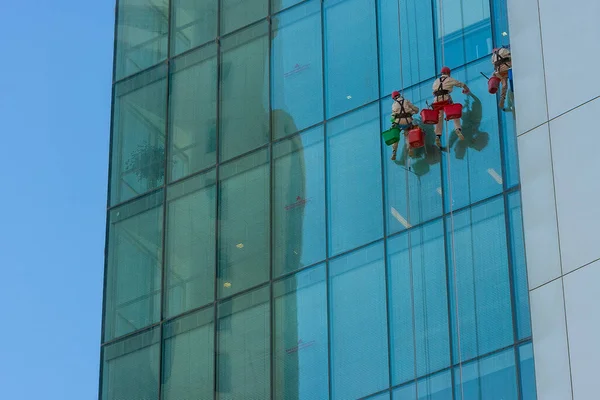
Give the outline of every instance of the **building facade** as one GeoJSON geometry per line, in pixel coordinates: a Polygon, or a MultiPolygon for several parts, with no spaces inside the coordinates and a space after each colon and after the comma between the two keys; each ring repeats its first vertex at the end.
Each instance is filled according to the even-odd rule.
{"type": "Polygon", "coordinates": [[[509,7],[513,46],[516,100],[518,111],[516,122],[522,183],[523,211],[535,356],[536,378],[539,398],[548,400],[593,399],[598,397],[595,361],[600,357],[600,314],[597,310],[600,298],[597,286],[600,281],[600,248],[597,244],[597,226],[600,219],[600,210],[595,201],[600,190],[600,181],[596,176],[598,161],[594,145],[597,129],[588,118],[600,111],[600,87],[594,83],[600,56],[594,49],[600,36],[600,29],[595,18],[600,12],[600,3],[590,0],[575,0],[565,7],[553,0],[511,1],[509,7]]]}
{"type": "Polygon", "coordinates": [[[425,399],[536,399],[536,390],[526,268],[514,104],[510,95],[506,111],[499,110],[496,97],[486,91],[493,48],[511,43],[505,0],[118,0],[117,6],[100,395],[100,400],[425,399]],[[463,141],[445,124],[442,151],[434,145],[433,128],[424,125],[428,142],[411,157],[402,150],[394,162],[380,134],[390,126],[391,92],[397,90],[422,109],[432,102],[432,84],[444,64],[472,90],[468,96],[455,90],[453,100],[463,104],[463,141]]]}

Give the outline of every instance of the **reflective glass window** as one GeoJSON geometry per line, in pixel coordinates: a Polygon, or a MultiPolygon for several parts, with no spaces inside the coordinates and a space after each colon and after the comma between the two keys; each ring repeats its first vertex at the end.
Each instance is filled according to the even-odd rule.
{"type": "Polygon", "coordinates": [[[388,357],[385,278],[383,244],[378,243],[331,261],[329,269],[330,299],[329,309],[331,326],[330,345],[332,392],[332,399],[355,399],[385,389],[389,386],[388,377],[388,357]]]}
{"type": "Polygon", "coordinates": [[[274,307],[274,366],[275,398],[283,400],[299,400],[328,399],[328,352],[326,273],[324,265],[320,265],[275,283],[273,287],[274,307]]]}
{"type": "Polygon", "coordinates": [[[319,1],[310,1],[305,4],[286,11],[274,17],[272,21],[273,30],[272,35],[272,81],[273,137],[277,139],[313,125],[323,120],[323,85],[322,68],[321,9],[319,1]]]}
{"type": "Polygon", "coordinates": [[[266,17],[268,13],[268,0],[220,0],[221,14],[221,18],[220,35],[224,35],[266,17]]]}
{"type": "Polygon", "coordinates": [[[392,374],[393,386],[413,379],[417,376],[421,376],[450,366],[450,350],[445,253],[443,224],[440,219],[434,222],[401,234],[388,241],[388,259],[390,307],[392,374]]]}
{"type": "Polygon", "coordinates": [[[274,188],[273,201],[273,274],[277,276],[323,260],[326,253],[324,165],[324,146],[323,127],[321,126],[273,145],[274,176],[273,181],[274,188]]]}
{"type": "Polygon", "coordinates": [[[217,391],[218,399],[223,400],[252,399],[270,399],[270,314],[269,291],[268,287],[264,287],[226,301],[218,305],[218,362],[217,391]]]}
{"type": "MultiPolygon", "coordinates": [[[[416,383],[412,383],[394,390],[393,395],[393,400],[447,400],[452,399],[452,378],[450,369],[436,374],[429,377],[421,379],[416,383]]],[[[471,399],[466,397],[465,396],[464,400],[471,399]]],[[[456,399],[461,399],[460,397],[456,397],[456,399]]]]}
{"type": "Polygon", "coordinates": [[[271,0],[271,13],[276,13],[280,11],[307,0],[271,0]]]}
{"type": "Polygon", "coordinates": [[[454,361],[465,360],[502,348],[513,343],[513,331],[509,272],[503,199],[500,197],[483,204],[455,214],[446,220],[449,267],[451,293],[451,322],[454,338],[454,361]],[[461,354],[458,353],[458,331],[460,331],[461,354]]]}
{"type": "Polygon", "coordinates": [[[515,192],[508,195],[508,216],[510,224],[511,250],[511,260],[513,269],[514,299],[515,304],[518,338],[523,339],[531,336],[531,325],[529,307],[529,296],[523,230],[521,200],[519,192],[515,192]]]}
{"type": "Polygon", "coordinates": [[[170,317],[214,301],[215,254],[216,175],[214,171],[188,179],[168,188],[166,251],[166,316],[170,317]]]}
{"type": "Polygon", "coordinates": [[[491,2],[493,11],[494,39],[496,46],[507,45],[509,44],[510,37],[510,33],[508,21],[508,17],[507,0],[492,0],[491,2]]]}
{"type": "Polygon", "coordinates": [[[453,90],[452,97],[455,103],[463,103],[462,130],[465,140],[459,140],[453,130],[454,126],[451,122],[446,125],[446,132],[441,143],[449,148],[444,157],[443,163],[444,179],[446,194],[446,210],[459,208],[502,192],[503,188],[502,168],[500,151],[498,115],[496,98],[487,94],[487,81],[479,72],[487,73],[489,59],[470,65],[466,70],[458,70],[452,74],[455,78],[466,83],[472,91],[468,96],[461,93],[460,89],[453,90]],[[446,157],[450,158],[449,163],[446,157]]]}
{"type": "Polygon", "coordinates": [[[118,15],[116,36],[115,79],[118,80],[148,68],[167,58],[168,48],[167,42],[169,5],[168,0],[119,0],[117,14],[118,15]]]}
{"type": "Polygon", "coordinates": [[[213,40],[217,35],[217,10],[218,2],[214,0],[171,0],[172,11],[171,32],[171,55],[173,56],[213,40]]]}
{"type": "Polygon", "coordinates": [[[413,85],[430,78],[435,74],[434,37],[432,5],[430,1],[408,0],[404,1],[390,0],[377,0],[379,24],[379,41],[381,88],[380,96],[388,95],[393,91],[413,85]]]}
{"type": "Polygon", "coordinates": [[[213,399],[214,365],[214,307],[193,313],[167,323],[163,327],[163,343],[162,400],[200,399],[213,399]]]}
{"type": "Polygon", "coordinates": [[[169,138],[170,180],[176,180],[211,166],[216,163],[216,131],[217,91],[216,82],[217,72],[216,45],[211,44],[185,55],[172,62],[171,71],[169,121],[169,138]]]}
{"type": "Polygon", "coordinates": [[[535,377],[535,370],[533,354],[533,344],[528,343],[519,347],[520,372],[520,380],[522,396],[523,400],[537,400],[535,377]]]}
{"type": "Polygon", "coordinates": [[[511,188],[519,184],[519,170],[517,146],[516,126],[515,122],[514,105],[513,101],[514,97],[511,90],[509,88],[506,100],[505,106],[510,111],[506,112],[500,112],[501,132],[503,142],[505,177],[506,180],[505,185],[506,188],[511,188]]]}
{"type": "Polygon", "coordinates": [[[377,45],[375,7],[374,2],[370,0],[324,0],[324,7],[326,108],[327,119],[358,107],[378,98],[377,45]]]}
{"type": "Polygon", "coordinates": [[[158,400],[159,382],[159,368],[160,356],[159,352],[160,330],[156,328],[115,343],[105,346],[102,352],[103,363],[102,378],[102,400],[133,399],[158,400]]]}
{"type": "Polygon", "coordinates": [[[381,173],[381,154],[378,109],[378,105],[371,105],[329,122],[326,127],[328,160],[327,164],[328,186],[328,211],[330,235],[329,252],[334,255],[380,238],[383,236],[381,173]]]}
{"type": "Polygon", "coordinates": [[[471,399],[487,399],[491,398],[504,399],[518,399],[517,389],[515,361],[513,348],[467,364],[462,365],[462,373],[460,370],[461,366],[455,368],[455,388],[456,398],[471,399]]]}
{"type": "Polygon", "coordinates": [[[254,153],[231,162],[220,167],[219,183],[218,284],[220,297],[228,296],[266,281],[269,279],[270,253],[269,202],[269,166],[268,153],[265,149],[254,153]]]}
{"type": "Polygon", "coordinates": [[[161,191],[111,210],[109,214],[109,230],[105,298],[105,323],[104,342],[140,329],[159,321],[160,315],[162,246],[163,208],[163,195],[161,191]]]}
{"type": "Polygon", "coordinates": [[[219,147],[221,162],[240,155],[267,143],[269,135],[269,24],[265,21],[236,33],[221,40],[220,91],[220,111],[219,120],[220,126],[219,147]]]}
{"type": "Polygon", "coordinates": [[[389,392],[385,392],[368,398],[368,400],[389,400],[390,398],[390,394],[389,392]]]}
{"type": "Polygon", "coordinates": [[[114,112],[113,119],[111,172],[110,189],[110,200],[112,205],[125,201],[160,186],[164,184],[165,166],[165,149],[166,97],[166,66],[163,65],[119,83],[115,87],[114,112]]]}

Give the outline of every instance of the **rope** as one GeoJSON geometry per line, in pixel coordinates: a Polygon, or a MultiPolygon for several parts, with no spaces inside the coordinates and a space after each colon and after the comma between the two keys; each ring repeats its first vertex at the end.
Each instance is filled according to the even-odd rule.
{"type": "MultiPolygon", "coordinates": [[[[464,396],[463,377],[462,354],[461,340],[458,291],[457,278],[457,273],[456,256],[454,236],[455,230],[453,208],[453,192],[452,183],[451,164],[449,154],[446,154],[446,160],[448,175],[449,209],[451,229],[451,245],[452,255],[453,275],[454,297],[456,319],[457,337],[458,357],[459,365],[460,385],[461,399],[465,400],[464,396]]],[[[445,64],[445,38],[443,6],[443,0],[439,0],[439,16],[441,32],[441,46],[442,64],[445,64]]],[[[446,120],[446,143],[449,143],[449,124],[446,120]]]]}

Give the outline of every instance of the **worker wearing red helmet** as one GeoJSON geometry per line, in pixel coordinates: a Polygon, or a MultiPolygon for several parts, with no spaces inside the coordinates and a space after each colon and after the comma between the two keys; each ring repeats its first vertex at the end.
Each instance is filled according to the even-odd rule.
{"type": "MultiPolygon", "coordinates": [[[[435,127],[436,145],[441,146],[441,141],[443,118],[443,109],[445,105],[452,104],[452,100],[451,93],[454,87],[458,87],[463,89],[463,93],[469,93],[469,88],[463,83],[455,79],[450,76],[451,72],[450,68],[444,66],[441,70],[441,76],[437,78],[432,87],[433,89],[434,100],[432,105],[435,110],[439,110],[439,116],[438,121],[435,127]]],[[[461,123],[459,118],[453,120],[456,133],[460,140],[464,140],[462,133],[461,123]]]]}
{"type": "MultiPolygon", "coordinates": [[[[392,105],[392,123],[400,129],[403,130],[405,135],[413,126],[413,115],[419,112],[419,108],[403,97],[399,91],[392,91],[392,97],[394,101],[392,105]]],[[[393,151],[391,159],[395,161],[398,145],[398,141],[392,145],[393,151]]],[[[406,144],[410,155],[412,155],[412,148],[406,144]]]]}
{"type": "Polygon", "coordinates": [[[494,66],[494,76],[500,79],[501,87],[502,85],[501,92],[499,103],[499,107],[504,110],[505,101],[507,93],[508,85],[508,77],[509,71],[512,67],[512,63],[510,50],[506,47],[502,47],[500,48],[493,49],[492,57],[491,61],[494,66]]]}

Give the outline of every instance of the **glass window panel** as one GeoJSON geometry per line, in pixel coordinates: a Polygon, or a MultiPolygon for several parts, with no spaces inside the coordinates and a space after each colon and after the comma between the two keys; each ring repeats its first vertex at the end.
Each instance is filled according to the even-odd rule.
{"type": "Polygon", "coordinates": [[[516,316],[518,336],[519,339],[530,337],[532,333],[529,309],[529,297],[527,275],[524,242],[520,192],[515,192],[508,195],[508,214],[511,232],[511,259],[513,270],[513,279],[516,309],[516,316]]]}
{"type": "Polygon", "coordinates": [[[270,256],[269,179],[269,168],[268,153],[265,149],[254,153],[220,167],[219,218],[219,248],[218,261],[219,297],[225,297],[269,280],[270,256]]]}
{"type": "Polygon", "coordinates": [[[115,79],[118,80],[150,67],[167,58],[168,47],[167,43],[168,29],[168,0],[119,0],[118,5],[118,12],[115,69],[115,79]]]}
{"type": "Polygon", "coordinates": [[[378,108],[375,104],[334,120],[327,124],[327,145],[328,159],[327,168],[329,192],[328,202],[330,235],[329,252],[334,255],[380,238],[383,233],[381,175],[381,155],[378,108]]]}
{"type": "Polygon", "coordinates": [[[163,209],[163,193],[160,191],[112,210],[109,214],[109,230],[105,298],[105,323],[104,342],[140,329],[159,321],[160,315],[163,209]]]}
{"type": "Polygon", "coordinates": [[[325,55],[326,107],[326,116],[330,118],[365,104],[378,98],[377,46],[375,6],[372,0],[324,0],[325,55]]]}
{"type": "MultiPolygon", "coordinates": [[[[388,207],[386,211],[388,234],[395,233],[417,224],[433,219],[442,215],[442,184],[440,171],[442,156],[439,148],[435,144],[435,136],[432,125],[421,125],[426,137],[425,148],[414,150],[414,156],[410,158],[402,142],[399,146],[396,161],[391,160],[392,146],[385,146],[385,160],[384,164],[386,179],[385,187],[388,207]]],[[[427,82],[404,92],[404,96],[419,108],[427,107],[426,102],[431,96],[431,82],[427,82]]],[[[381,101],[381,110],[382,130],[388,129],[390,125],[392,98],[387,98],[381,101]]]]}
{"type": "Polygon", "coordinates": [[[413,85],[430,78],[435,75],[434,37],[432,5],[430,1],[408,0],[400,2],[396,0],[378,0],[380,69],[381,83],[381,96],[388,95],[393,91],[413,85]]]}
{"type": "Polygon", "coordinates": [[[220,0],[221,8],[221,19],[220,34],[221,36],[243,27],[266,17],[268,13],[268,0],[220,0]]]}
{"type": "Polygon", "coordinates": [[[214,308],[211,307],[164,324],[163,337],[163,357],[162,388],[163,392],[162,399],[167,400],[196,399],[208,400],[213,398],[214,356],[214,308]]]}
{"type": "Polygon", "coordinates": [[[368,400],[389,400],[390,398],[390,394],[389,392],[385,392],[378,395],[373,396],[368,398],[368,400]]]}
{"type": "Polygon", "coordinates": [[[521,372],[520,381],[523,400],[537,400],[535,377],[535,370],[533,354],[533,347],[531,343],[527,343],[519,348],[520,367],[520,374],[521,372]]]}
{"type": "Polygon", "coordinates": [[[273,134],[274,138],[280,138],[313,125],[323,120],[323,95],[321,22],[320,1],[310,1],[305,4],[287,11],[273,18],[272,61],[272,84],[273,134]]]}
{"type": "Polygon", "coordinates": [[[321,126],[273,145],[274,174],[273,243],[273,261],[274,275],[277,276],[320,261],[325,258],[326,251],[324,169],[324,148],[323,127],[321,126]]]}
{"type": "Polygon", "coordinates": [[[501,197],[456,214],[452,217],[448,217],[446,222],[447,230],[448,258],[452,264],[450,265],[451,309],[454,344],[454,361],[465,360],[505,347],[513,342],[513,332],[510,285],[503,201],[501,197]],[[459,359],[457,329],[460,330],[461,353],[459,359]]]}
{"type": "Polygon", "coordinates": [[[152,70],[148,71],[116,85],[115,90],[113,123],[110,195],[111,205],[120,203],[163,185],[164,181],[165,161],[166,85],[166,66],[162,65],[152,70]]]}
{"type": "Polygon", "coordinates": [[[276,13],[280,11],[307,0],[271,0],[271,13],[276,13]]]}
{"type": "Polygon", "coordinates": [[[102,394],[101,400],[135,399],[158,400],[159,382],[159,367],[160,357],[159,352],[160,330],[156,328],[118,342],[103,347],[102,394]]]}
{"type": "Polygon", "coordinates": [[[171,71],[169,121],[170,180],[176,180],[216,164],[216,116],[217,92],[216,81],[217,73],[216,44],[211,44],[176,59],[172,64],[171,71]]]}
{"type": "Polygon", "coordinates": [[[166,260],[166,316],[170,317],[201,306],[214,301],[215,257],[216,174],[214,170],[209,173],[197,176],[181,182],[167,189],[168,205],[167,213],[166,260]]]}
{"type": "MultiPolygon", "coordinates": [[[[269,26],[266,21],[243,30],[221,40],[220,111],[220,128],[219,147],[221,161],[240,155],[267,143],[269,139],[269,37],[268,32],[269,26]]],[[[252,0],[244,3],[252,4],[252,0]]]]}
{"type": "Polygon", "coordinates": [[[332,394],[333,399],[341,399],[358,398],[385,389],[389,386],[388,377],[388,353],[384,259],[382,243],[377,243],[350,254],[338,258],[330,262],[329,274],[330,290],[330,303],[329,308],[331,328],[330,343],[332,394]]]}
{"type": "Polygon", "coordinates": [[[450,370],[447,370],[433,375],[427,378],[420,379],[417,384],[412,383],[394,390],[393,395],[393,400],[447,400],[452,399],[452,379],[450,370]]]}
{"type": "Polygon", "coordinates": [[[446,191],[446,210],[450,210],[450,189],[452,196],[452,209],[456,209],[492,196],[502,192],[503,188],[502,168],[500,152],[498,114],[497,109],[496,98],[487,94],[487,81],[479,72],[489,73],[488,68],[489,60],[485,59],[477,63],[470,65],[466,71],[462,70],[453,72],[453,76],[467,84],[472,92],[469,96],[462,95],[461,90],[455,90],[452,94],[454,102],[463,104],[462,130],[465,140],[459,140],[455,134],[449,130],[454,128],[452,123],[447,124],[442,144],[450,147],[449,152],[445,153],[450,159],[450,168],[444,156],[443,160],[446,191]],[[447,179],[451,179],[451,189],[447,179]],[[452,133],[449,140],[448,133],[452,133]]]}
{"type": "Polygon", "coordinates": [[[513,106],[514,97],[512,92],[509,87],[506,99],[505,107],[508,107],[509,110],[513,110],[513,112],[501,112],[501,134],[503,139],[503,143],[505,176],[505,188],[511,188],[519,184],[519,168],[517,146],[517,140],[515,118],[513,106]]]}
{"type": "Polygon", "coordinates": [[[218,365],[217,388],[218,399],[223,400],[252,399],[270,399],[270,318],[269,287],[264,287],[223,302],[218,307],[218,365]]]}
{"type": "Polygon", "coordinates": [[[461,0],[462,23],[463,27],[461,34],[464,41],[464,45],[466,61],[468,63],[491,53],[493,48],[492,37],[490,13],[490,0],[461,0]]]}
{"type": "Polygon", "coordinates": [[[416,394],[416,387],[415,382],[411,383],[396,389],[393,391],[393,395],[392,399],[395,400],[413,400],[417,399],[416,394]]]}
{"type": "Polygon", "coordinates": [[[457,399],[518,399],[514,350],[511,349],[462,366],[462,375],[459,367],[455,367],[455,390],[457,399]],[[463,381],[461,386],[461,376],[463,381]]]}
{"type": "Polygon", "coordinates": [[[299,400],[328,399],[328,352],[326,273],[324,264],[275,283],[273,287],[274,305],[274,362],[275,398],[283,400],[299,400]]]}
{"type": "Polygon", "coordinates": [[[493,15],[494,27],[494,39],[496,46],[505,45],[509,44],[510,37],[510,33],[508,19],[507,0],[492,0],[493,15]]]}
{"type": "Polygon", "coordinates": [[[392,372],[393,386],[413,379],[417,376],[421,376],[450,366],[450,349],[445,252],[442,220],[437,221],[390,239],[388,243],[388,250],[390,309],[392,372]]]}
{"type": "Polygon", "coordinates": [[[171,51],[173,56],[213,40],[217,35],[217,10],[218,2],[214,0],[171,0],[172,8],[171,35],[171,51]]]}

